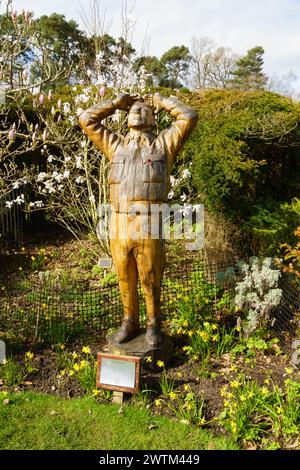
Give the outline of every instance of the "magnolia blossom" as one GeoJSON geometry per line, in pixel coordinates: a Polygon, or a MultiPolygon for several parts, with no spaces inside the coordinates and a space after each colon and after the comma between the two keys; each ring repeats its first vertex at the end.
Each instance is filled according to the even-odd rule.
{"type": "Polygon", "coordinates": [[[70,161],[72,158],[73,157],[67,156],[66,156],[64,160],[65,160],[66,163],[70,161]]]}
{"type": "Polygon", "coordinates": [[[13,141],[15,139],[16,133],[14,128],[10,129],[10,130],[8,134],[8,137],[10,141],[13,141]]]}
{"type": "Polygon", "coordinates": [[[23,204],[25,202],[24,198],[24,194],[22,194],[15,199],[15,203],[19,205],[23,204]]]}
{"type": "Polygon", "coordinates": [[[106,88],[103,84],[103,86],[101,86],[99,92],[100,96],[104,97],[106,93],[106,88]]]}
{"type": "Polygon", "coordinates": [[[53,105],[51,109],[51,114],[54,115],[55,113],[55,109],[53,105]]]}
{"type": "Polygon", "coordinates": [[[187,169],[184,169],[182,172],[182,178],[186,179],[190,177],[191,176],[191,172],[187,169]]]}
{"type": "Polygon", "coordinates": [[[50,89],[48,92],[48,100],[50,101],[53,97],[53,91],[50,89]]]}
{"type": "Polygon", "coordinates": [[[76,111],[76,115],[79,116],[83,113],[84,110],[80,107],[78,107],[76,111]]]}
{"type": "Polygon", "coordinates": [[[13,189],[18,189],[22,184],[22,182],[18,181],[17,181],[13,183],[12,188],[13,189]]]}
{"type": "Polygon", "coordinates": [[[60,111],[62,104],[62,103],[61,99],[59,99],[57,105],[57,107],[60,111]]]}
{"type": "Polygon", "coordinates": [[[44,172],[42,172],[38,174],[37,179],[38,182],[43,181],[48,177],[48,174],[44,172]]]}
{"type": "Polygon", "coordinates": [[[69,170],[65,170],[63,174],[64,179],[65,178],[69,178],[70,174],[70,171],[69,170]]]}
{"type": "Polygon", "coordinates": [[[176,183],[176,180],[174,176],[172,174],[170,177],[170,183],[172,187],[174,187],[176,183]]]}
{"type": "Polygon", "coordinates": [[[85,180],[82,176],[78,176],[75,181],[76,181],[77,184],[83,184],[85,180]]]}
{"type": "Polygon", "coordinates": [[[48,139],[48,134],[46,128],[43,133],[42,138],[44,142],[48,139]]]}
{"type": "Polygon", "coordinates": [[[82,93],[82,94],[76,96],[75,101],[76,104],[85,103],[87,103],[89,100],[89,96],[85,95],[87,94],[82,93]]]}
{"type": "Polygon", "coordinates": [[[28,77],[28,74],[26,69],[25,68],[22,72],[22,77],[24,81],[26,81],[28,77]]]}
{"type": "Polygon", "coordinates": [[[82,169],[82,164],[80,155],[78,158],[76,155],[75,159],[76,157],[76,168],[81,169],[82,169]]]}
{"type": "Polygon", "coordinates": [[[53,155],[49,155],[47,159],[48,162],[51,163],[53,161],[54,157],[53,155]]]}
{"type": "Polygon", "coordinates": [[[92,203],[95,203],[95,199],[94,195],[92,195],[89,197],[89,201],[92,203]]]}
{"type": "Polygon", "coordinates": [[[6,201],[5,203],[6,207],[10,209],[14,204],[14,203],[13,199],[12,201],[6,201]]]}
{"type": "Polygon", "coordinates": [[[42,93],[39,97],[39,101],[40,105],[43,105],[44,103],[44,96],[42,93]]]}
{"type": "Polygon", "coordinates": [[[172,189],[168,194],[168,199],[172,199],[174,196],[174,192],[172,189]]]}
{"type": "Polygon", "coordinates": [[[35,131],[32,135],[32,141],[34,144],[37,140],[37,135],[35,131]]]}
{"type": "Polygon", "coordinates": [[[31,202],[29,204],[29,207],[36,208],[42,208],[44,206],[43,201],[39,201],[41,200],[37,201],[31,202]]]}
{"type": "Polygon", "coordinates": [[[184,192],[180,197],[180,200],[183,202],[185,202],[187,198],[187,196],[184,192]]]}
{"type": "Polygon", "coordinates": [[[71,106],[70,103],[66,102],[65,102],[63,106],[63,111],[65,114],[69,114],[71,110],[71,106]]]}
{"type": "Polygon", "coordinates": [[[179,212],[182,213],[183,217],[185,217],[189,215],[192,210],[192,205],[186,204],[184,204],[184,207],[179,209],[179,212]]]}

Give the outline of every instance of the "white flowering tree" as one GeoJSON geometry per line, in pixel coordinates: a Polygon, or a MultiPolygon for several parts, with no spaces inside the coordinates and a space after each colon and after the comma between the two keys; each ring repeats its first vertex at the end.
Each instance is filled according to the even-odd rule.
{"type": "MultiPolygon", "coordinates": [[[[32,21],[33,14],[28,11],[16,12],[12,0],[7,0],[6,4],[0,0],[0,171],[0,197],[7,195],[14,189],[18,189],[20,182],[25,185],[28,181],[27,169],[23,158],[30,152],[35,141],[35,126],[27,121],[26,108],[42,106],[44,101],[44,95],[39,92],[49,84],[67,77],[70,73],[70,69],[63,68],[58,64],[45,61],[45,72],[42,80],[33,81],[29,71],[31,62],[41,54],[40,46],[32,21]]],[[[25,197],[21,195],[17,200],[17,204],[22,204],[25,197]]],[[[9,199],[8,206],[14,205],[9,199]]]]}
{"type": "MultiPolygon", "coordinates": [[[[80,239],[88,232],[95,235],[101,216],[103,224],[107,227],[107,213],[100,214],[98,208],[103,207],[108,201],[107,174],[108,162],[85,136],[78,123],[78,117],[84,109],[107,98],[113,98],[123,92],[136,93],[143,95],[150,93],[147,85],[149,78],[144,67],[136,68],[137,57],[132,49],[126,49],[127,35],[125,30],[125,38],[114,43],[114,52],[108,62],[103,49],[98,46],[88,82],[93,84],[78,83],[55,91],[40,91],[47,82],[31,85],[28,69],[23,69],[21,75],[11,90],[0,127],[1,137],[0,151],[2,171],[6,167],[2,195],[14,189],[19,189],[19,195],[14,198],[7,198],[6,205],[10,210],[15,205],[22,205],[25,210],[46,210],[50,217],[60,223],[80,239]],[[19,165],[24,155],[35,155],[35,165],[19,165]],[[8,113],[15,108],[16,118],[12,123],[8,113]],[[30,200],[26,195],[25,189],[29,184],[32,190],[30,200]],[[25,111],[28,103],[34,111],[33,117],[25,111]]],[[[181,167],[176,175],[171,178],[172,188],[168,197],[186,204],[185,210],[189,210],[190,182],[190,169],[181,167]]],[[[31,14],[22,12],[22,18],[12,9],[9,1],[6,14],[12,18],[12,27],[19,31],[19,42],[23,43],[25,35],[29,32],[31,14]]],[[[108,119],[107,125],[118,133],[125,133],[127,128],[126,112],[118,111],[108,119]]],[[[157,131],[170,125],[170,117],[166,115],[158,118],[157,131]]],[[[98,252],[108,253],[108,238],[101,238],[98,252]]]]}

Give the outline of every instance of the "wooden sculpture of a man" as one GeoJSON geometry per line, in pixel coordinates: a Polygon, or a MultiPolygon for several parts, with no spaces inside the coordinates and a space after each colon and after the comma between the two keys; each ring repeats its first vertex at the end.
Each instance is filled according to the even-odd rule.
{"type": "MultiPolygon", "coordinates": [[[[91,107],[81,114],[79,120],[81,126],[103,155],[108,158],[111,164],[108,180],[110,187],[110,202],[112,213],[111,221],[117,226],[124,225],[124,219],[129,225],[133,218],[138,225],[142,217],[151,218],[151,204],[167,203],[170,183],[170,173],[176,156],[197,122],[197,113],[190,107],[184,104],[174,97],[167,97],[157,94],[144,99],[136,95],[122,94],[117,99],[105,101],[98,105],[91,107]],[[110,130],[102,124],[103,120],[113,114],[118,110],[128,111],[128,126],[130,131],[125,137],[110,130]],[[156,135],[152,132],[155,122],[155,113],[166,110],[175,120],[171,126],[156,135]],[[129,207],[138,203],[147,210],[133,214],[129,207]]],[[[147,314],[146,339],[149,346],[156,347],[162,342],[160,303],[161,283],[165,262],[165,249],[163,236],[153,237],[131,235],[129,230],[126,236],[109,238],[112,258],[117,271],[124,310],[123,322],[115,337],[116,343],[125,343],[134,337],[139,331],[139,306],[137,284],[139,276],[145,297],[147,314]]]]}

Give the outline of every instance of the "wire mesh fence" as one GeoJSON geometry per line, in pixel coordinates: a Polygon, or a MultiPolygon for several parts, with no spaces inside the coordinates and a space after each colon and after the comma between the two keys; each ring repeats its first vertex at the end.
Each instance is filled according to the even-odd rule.
{"type": "MultiPolygon", "coordinates": [[[[12,289],[1,291],[0,300],[0,331],[5,332],[9,331],[21,334],[25,340],[52,344],[64,343],[80,336],[89,337],[106,335],[109,329],[117,327],[121,322],[123,315],[122,303],[117,282],[112,282],[106,285],[91,285],[87,282],[72,282],[66,285],[60,281],[41,276],[38,282],[19,289],[12,289]]],[[[210,299],[212,308],[216,309],[217,316],[218,295],[220,289],[216,281],[216,274],[234,264],[235,260],[227,256],[222,257],[218,254],[210,253],[204,250],[195,257],[183,258],[181,262],[175,266],[169,263],[165,271],[162,286],[162,313],[163,319],[172,318],[179,302],[202,302],[201,298],[206,296],[210,299]]],[[[285,275],[281,280],[282,297],[280,305],[274,313],[275,321],[274,326],[278,332],[284,330],[292,332],[295,328],[295,318],[300,310],[300,300],[299,289],[285,275]]],[[[146,318],[146,308],[143,294],[139,285],[140,311],[141,325],[145,324],[146,318]]]]}

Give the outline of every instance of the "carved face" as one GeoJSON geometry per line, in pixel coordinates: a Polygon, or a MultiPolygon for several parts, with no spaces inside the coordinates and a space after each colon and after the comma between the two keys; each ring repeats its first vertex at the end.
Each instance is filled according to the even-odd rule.
{"type": "Polygon", "coordinates": [[[145,103],[141,102],[136,102],[130,109],[128,116],[128,127],[135,129],[145,129],[153,127],[155,121],[154,114],[152,107],[145,103]]]}

